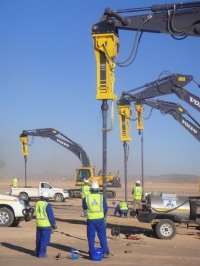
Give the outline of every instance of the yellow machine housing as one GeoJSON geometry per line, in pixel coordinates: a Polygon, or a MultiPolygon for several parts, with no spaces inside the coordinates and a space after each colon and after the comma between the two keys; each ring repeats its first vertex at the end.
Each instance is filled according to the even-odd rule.
{"type": "Polygon", "coordinates": [[[24,156],[28,156],[28,137],[22,136],[24,137],[20,137],[20,141],[22,145],[22,155],[24,156]]]}
{"type": "Polygon", "coordinates": [[[120,124],[120,141],[124,142],[125,141],[130,141],[132,140],[130,136],[130,124],[129,119],[131,115],[131,110],[130,105],[124,105],[122,106],[118,106],[118,113],[120,124]]]}
{"type": "Polygon", "coordinates": [[[135,104],[135,109],[137,121],[136,119],[136,129],[139,130],[144,130],[143,119],[144,108],[143,105],[139,104],[135,104]]]}
{"type": "Polygon", "coordinates": [[[93,34],[94,48],[95,55],[97,64],[97,90],[96,99],[99,100],[116,100],[118,96],[114,94],[114,82],[115,80],[114,75],[114,71],[115,63],[114,63],[108,58],[107,54],[113,59],[117,57],[118,49],[118,36],[117,36],[113,33],[110,33],[106,34],[93,34]],[[106,46],[106,51],[104,45],[104,43],[106,46]]]}
{"type": "MultiPolygon", "coordinates": [[[[93,168],[89,167],[78,167],[76,170],[76,174],[75,179],[74,181],[76,186],[82,186],[85,184],[84,180],[87,179],[89,183],[90,184],[95,181],[95,183],[96,181],[101,188],[103,185],[103,176],[101,175],[94,175],[94,171],[93,168]]],[[[106,182],[108,186],[117,186],[121,187],[120,178],[119,178],[113,174],[108,174],[106,178],[106,182]]]]}

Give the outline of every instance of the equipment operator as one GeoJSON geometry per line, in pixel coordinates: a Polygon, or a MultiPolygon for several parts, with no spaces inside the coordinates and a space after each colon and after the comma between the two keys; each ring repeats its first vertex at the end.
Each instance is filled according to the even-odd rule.
{"type": "Polygon", "coordinates": [[[18,188],[18,185],[19,179],[15,178],[12,180],[12,185],[11,186],[15,188],[18,188]]]}
{"type": "Polygon", "coordinates": [[[121,218],[122,216],[123,214],[125,218],[126,216],[127,218],[128,210],[129,212],[128,205],[125,201],[121,201],[116,207],[114,213],[114,215],[115,217],[118,212],[121,218]]]}
{"type": "MultiPolygon", "coordinates": [[[[89,183],[87,179],[84,179],[84,183],[85,183],[81,188],[80,190],[82,198],[83,199],[86,195],[90,194],[90,186],[87,184],[89,183]]],[[[84,217],[87,217],[87,210],[84,210],[84,217]]]]}
{"type": "Polygon", "coordinates": [[[106,226],[104,221],[104,217],[105,217],[108,210],[107,202],[105,196],[104,198],[102,194],[99,194],[99,187],[98,183],[94,182],[91,184],[90,191],[92,193],[85,196],[82,201],[82,206],[84,210],[87,210],[87,234],[89,249],[89,255],[91,259],[92,250],[94,249],[95,237],[96,231],[97,233],[98,239],[99,237],[101,247],[103,251],[103,258],[108,258],[110,257],[110,253],[107,245],[106,230],[106,226]]]}
{"type": "Polygon", "coordinates": [[[142,207],[142,205],[140,203],[142,199],[143,195],[143,189],[139,180],[137,180],[135,184],[135,186],[132,191],[133,199],[133,206],[134,210],[141,209],[142,207]]]}
{"type": "Polygon", "coordinates": [[[35,206],[36,220],[36,228],[37,226],[36,233],[36,243],[35,256],[40,257],[38,258],[43,258],[47,257],[46,250],[47,250],[47,246],[50,242],[51,232],[51,228],[55,230],[57,229],[57,226],[54,218],[54,214],[52,209],[51,204],[48,203],[49,198],[48,191],[44,190],[41,195],[41,199],[37,202],[35,206]]]}
{"type": "Polygon", "coordinates": [[[135,184],[137,185],[133,188],[132,192],[133,198],[134,201],[140,201],[142,200],[143,190],[143,189],[139,180],[137,180],[135,184]]]}

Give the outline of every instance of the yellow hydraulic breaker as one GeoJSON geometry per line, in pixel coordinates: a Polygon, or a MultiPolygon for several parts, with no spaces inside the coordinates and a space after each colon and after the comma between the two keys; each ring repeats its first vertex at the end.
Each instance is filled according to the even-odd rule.
{"type": "Polygon", "coordinates": [[[144,130],[143,119],[143,115],[144,109],[143,105],[139,104],[135,104],[136,120],[136,129],[139,130],[144,130]]]}
{"type": "Polygon", "coordinates": [[[22,134],[21,136],[20,134],[20,141],[22,145],[22,155],[24,156],[28,156],[28,137],[27,136],[22,134]]]}
{"type": "Polygon", "coordinates": [[[118,96],[114,94],[114,83],[115,79],[114,74],[115,63],[111,60],[117,57],[118,49],[118,37],[113,33],[109,33],[107,34],[92,34],[93,38],[95,55],[97,64],[97,90],[96,99],[99,100],[116,100],[118,96]]]}
{"type": "Polygon", "coordinates": [[[127,141],[131,141],[132,139],[130,137],[130,124],[129,119],[131,115],[131,112],[130,105],[124,105],[122,106],[118,106],[118,113],[120,124],[120,141],[124,142],[127,141]]]}

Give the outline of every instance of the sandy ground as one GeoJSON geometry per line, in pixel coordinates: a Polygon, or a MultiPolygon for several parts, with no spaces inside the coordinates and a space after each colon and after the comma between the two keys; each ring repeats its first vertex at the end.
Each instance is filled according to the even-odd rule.
{"type": "MultiPolygon", "coordinates": [[[[162,240],[158,239],[152,230],[150,224],[141,223],[135,218],[127,218],[113,217],[114,208],[119,201],[124,198],[124,187],[116,189],[117,197],[114,199],[108,199],[109,210],[107,220],[107,236],[109,248],[112,254],[111,258],[96,262],[89,260],[88,255],[88,247],[86,235],[86,224],[81,205],[81,199],[70,199],[61,203],[57,203],[51,201],[58,227],[58,228],[51,237],[51,242],[48,247],[48,258],[43,259],[39,259],[33,256],[33,252],[35,247],[35,219],[29,222],[21,222],[18,228],[0,228],[0,265],[34,265],[42,261],[42,265],[80,265],[88,265],[100,264],[109,265],[200,265],[200,230],[196,225],[192,225],[188,228],[184,225],[177,225],[177,235],[171,240],[162,240]],[[111,228],[115,225],[120,225],[120,237],[114,238],[111,235],[111,228]],[[72,248],[76,248],[81,252],[81,257],[77,260],[71,260],[71,252],[72,248]],[[128,240],[125,236],[126,233],[132,234],[138,236],[139,240],[128,240]],[[54,257],[61,252],[61,259],[58,260],[54,257]]],[[[196,196],[200,194],[198,190],[198,184],[151,184],[145,184],[145,191],[156,191],[157,195],[161,192],[174,192],[178,195],[196,196]]],[[[65,181],[52,181],[50,182],[58,187],[67,188],[74,188],[73,182],[65,181]]],[[[4,181],[0,181],[0,193],[6,193],[9,189],[9,184],[4,181]]],[[[133,184],[129,184],[128,189],[128,201],[132,199],[131,192],[133,184]]],[[[33,186],[37,186],[37,182],[31,179],[27,185],[33,186]]],[[[96,247],[99,246],[98,238],[96,238],[96,247]]],[[[34,207],[35,201],[31,200],[30,203],[34,207]]]]}

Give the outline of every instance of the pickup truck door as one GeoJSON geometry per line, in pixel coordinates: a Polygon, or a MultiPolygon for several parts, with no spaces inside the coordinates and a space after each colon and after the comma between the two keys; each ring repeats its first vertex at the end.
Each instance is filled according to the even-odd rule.
{"type": "Polygon", "coordinates": [[[54,193],[53,186],[48,183],[42,182],[40,184],[39,190],[39,194],[41,197],[41,193],[45,190],[47,190],[50,198],[53,198],[54,197],[54,193]]]}

